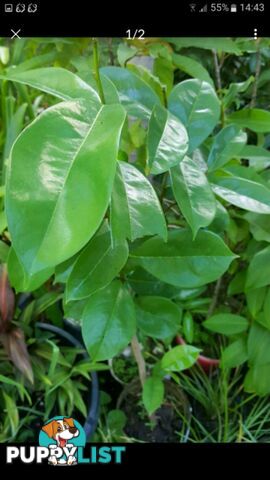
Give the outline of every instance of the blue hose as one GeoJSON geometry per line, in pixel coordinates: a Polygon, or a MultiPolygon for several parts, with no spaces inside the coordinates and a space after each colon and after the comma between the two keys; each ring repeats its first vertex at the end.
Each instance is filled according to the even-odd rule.
{"type": "MultiPolygon", "coordinates": [[[[89,440],[93,435],[96,429],[98,421],[99,413],[99,385],[97,373],[93,371],[91,374],[92,384],[91,391],[89,399],[89,407],[87,417],[84,426],[84,430],[86,435],[86,439],[89,440]]],[[[46,323],[40,322],[36,322],[36,326],[41,329],[52,332],[58,335],[66,340],[72,345],[83,350],[82,354],[83,358],[88,359],[88,355],[82,343],[78,340],[72,335],[64,330],[56,326],[46,323]]]]}

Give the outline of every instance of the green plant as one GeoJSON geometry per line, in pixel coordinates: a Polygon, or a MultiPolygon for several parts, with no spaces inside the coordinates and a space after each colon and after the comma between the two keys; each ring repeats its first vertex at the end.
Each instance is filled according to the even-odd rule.
{"type": "MultiPolygon", "coordinates": [[[[117,53],[120,66],[100,66],[98,42],[94,39],[89,47],[92,53],[90,65],[84,57],[63,66],[5,69],[1,72],[2,86],[44,92],[49,102],[31,122],[31,101],[26,102],[29,118],[27,127],[17,137],[8,155],[5,206],[11,245],[7,262],[10,281],[17,292],[34,291],[54,276],[54,282],[62,286],[64,315],[74,318],[81,325],[84,341],[93,362],[104,361],[116,356],[130,343],[137,363],[143,390],[142,399],[150,416],[162,404],[164,393],[163,377],[168,373],[178,382],[178,373],[189,368],[197,361],[202,347],[220,355],[222,369],[237,367],[247,361],[249,367],[244,382],[246,391],[264,395],[270,393],[269,320],[269,224],[270,206],[268,134],[270,130],[269,95],[264,98],[258,94],[265,80],[269,55],[269,39],[250,42],[244,39],[209,39],[201,44],[198,39],[147,39],[141,42],[118,42],[117,53]],[[165,352],[147,359],[148,353],[140,349],[148,340],[164,342],[165,352]],[[154,61],[152,71],[131,60],[146,55],[154,61]],[[175,346],[171,343],[177,334],[183,336],[189,344],[175,346]],[[254,68],[249,66],[250,55],[254,55],[254,68]]],[[[103,47],[101,61],[108,64],[103,47]]]]}

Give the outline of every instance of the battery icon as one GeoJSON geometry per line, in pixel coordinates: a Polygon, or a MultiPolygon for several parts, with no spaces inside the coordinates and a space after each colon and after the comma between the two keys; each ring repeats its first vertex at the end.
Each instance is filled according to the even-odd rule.
{"type": "Polygon", "coordinates": [[[236,4],[232,4],[231,7],[231,12],[235,13],[236,11],[237,13],[237,5],[236,4]]]}

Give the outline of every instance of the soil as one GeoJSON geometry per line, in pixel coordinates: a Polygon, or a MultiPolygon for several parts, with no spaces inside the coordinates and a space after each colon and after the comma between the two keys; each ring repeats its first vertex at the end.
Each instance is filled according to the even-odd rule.
{"type": "Polygon", "coordinates": [[[182,431],[183,425],[182,414],[186,417],[189,415],[189,405],[186,397],[181,390],[179,386],[168,381],[165,382],[165,402],[155,413],[153,421],[148,418],[140,400],[141,396],[140,386],[137,379],[124,390],[119,398],[118,405],[125,413],[128,419],[128,423],[124,430],[128,436],[141,441],[153,443],[160,443],[179,442],[179,437],[178,432],[182,431]]]}

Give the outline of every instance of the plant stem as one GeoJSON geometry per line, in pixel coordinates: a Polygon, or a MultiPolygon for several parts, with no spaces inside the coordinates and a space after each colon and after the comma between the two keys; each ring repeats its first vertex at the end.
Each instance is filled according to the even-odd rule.
{"type": "Polygon", "coordinates": [[[214,61],[215,71],[216,81],[217,89],[220,91],[222,89],[221,78],[220,71],[220,67],[216,50],[212,50],[214,61]]]}
{"type": "Polygon", "coordinates": [[[250,104],[250,108],[254,108],[256,104],[257,96],[257,94],[258,82],[261,69],[261,54],[259,42],[258,40],[258,46],[256,54],[256,58],[255,77],[250,104]]]}
{"type": "Polygon", "coordinates": [[[105,104],[105,98],[103,89],[100,77],[99,68],[99,57],[98,46],[98,42],[96,38],[93,38],[93,56],[94,66],[93,75],[96,81],[101,102],[104,104],[105,104]]]}
{"type": "Polygon", "coordinates": [[[162,94],[165,108],[168,108],[167,95],[166,87],[164,86],[162,86],[162,94]]]}
{"type": "Polygon", "coordinates": [[[207,314],[207,318],[209,318],[213,313],[215,309],[217,304],[220,291],[222,284],[222,277],[220,277],[216,283],[213,295],[212,301],[209,307],[207,314]]]}
{"type": "Polygon", "coordinates": [[[131,341],[131,346],[134,357],[138,367],[140,381],[142,388],[146,379],[146,366],[144,358],[141,352],[140,344],[136,335],[135,334],[131,341]]]}
{"type": "Polygon", "coordinates": [[[112,41],[113,40],[112,38],[108,38],[107,42],[108,44],[108,50],[110,61],[110,65],[113,66],[115,62],[114,61],[114,57],[112,41]]]}

